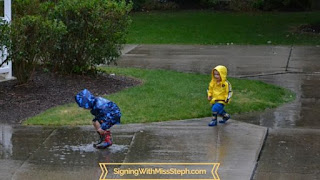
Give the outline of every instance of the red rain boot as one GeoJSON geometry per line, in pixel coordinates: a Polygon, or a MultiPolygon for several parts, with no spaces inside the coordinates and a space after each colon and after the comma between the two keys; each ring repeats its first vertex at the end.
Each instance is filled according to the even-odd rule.
{"type": "Polygon", "coordinates": [[[106,132],[105,130],[104,137],[105,137],[104,141],[99,144],[97,144],[96,143],[95,148],[100,149],[104,149],[112,145],[112,140],[111,133],[108,129],[106,132]]]}

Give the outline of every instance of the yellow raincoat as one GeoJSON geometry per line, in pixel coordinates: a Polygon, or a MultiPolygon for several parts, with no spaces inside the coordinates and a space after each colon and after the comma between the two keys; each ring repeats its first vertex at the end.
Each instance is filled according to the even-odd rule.
{"type": "Polygon", "coordinates": [[[212,74],[212,79],[209,84],[208,93],[208,97],[212,97],[210,104],[214,104],[217,102],[225,105],[230,102],[233,92],[232,93],[232,88],[231,84],[227,81],[227,69],[225,66],[219,65],[212,69],[212,70],[211,76],[212,74]],[[214,77],[214,70],[216,70],[219,72],[221,79],[221,81],[219,85],[214,77]]]}

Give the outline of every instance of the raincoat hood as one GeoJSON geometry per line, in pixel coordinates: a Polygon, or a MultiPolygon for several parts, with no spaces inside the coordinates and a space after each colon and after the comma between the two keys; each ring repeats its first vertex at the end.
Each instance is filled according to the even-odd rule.
{"type": "Polygon", "coordinates": [[[217,70],[219,72],[221,79],[222,83],[224,83],[226,81],[227,77],[227,69],[226,67],[222,65],[220,65],[216,66],[213,70],[212,68],[212,80],[216,81],[216,79],[214,77],[214,70],[217,70]]]}
{"type": "Polygon", "coordinates": [[[95,99],[95,98],[91,93],[89,90],[85,89],[81,91],[75,96],[75,99],[79,107],[81,107],[87,109],[91,108],[92,109],[94,105],[95,99]]]}

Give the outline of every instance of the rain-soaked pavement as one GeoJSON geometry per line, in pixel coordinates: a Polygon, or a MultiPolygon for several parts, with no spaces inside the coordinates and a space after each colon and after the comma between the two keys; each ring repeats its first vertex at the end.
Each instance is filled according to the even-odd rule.
{"type": "MultiPolygon", "coordinates": [[[[103,174],[98,163],[217,163],[221,163],[218,173],[221,179],[250,179],[267,132],[267,128],[231,120],[230,123],[214,128],[207,127],[210,118],[202,118],[204,119],[185,120],[166,122],[142,124],[120,125],[112,128],[115,145],[105,150],[98,150],[93,148],[92,144],[97,136],[92,126],[54,128],[1,125],[1,130],[0,169],[1,179],[26,179],[30,180],[55,179],[63,180],[76,179],[98,179],[103,174]]],[[[152,166],[142,166],[146,168],[171,168],[184,169],[184,167],[207,170],[206,174],[193,176],[196,178],[212,178],[212,166],[194,165],[192,167],[172,165],[167,166],[152,164],[152,166]]],[[[126,179],[128,176],[121,176],[110,172],[115,172],[114,168],[133,169],[141,166],[115,165],[109,167],[109,174],[106,178],[119,179],[126,179]]],[[[165,178],[184,179],[183,176],[163,175],[149,175],[148,179],[165,178]]],[[[138,179],[143,177],[132,177],[138,179]]]]}
{"type": "MultiPolygon", "coordinates": [[[[320,86],[320,47],[260,46],[210,46],[146,45],[129,45],[124,49],[125,53],[119,61],[119,66],[130,67],[153,68],[169,69],[186,72],[196,72],[208,74],[215,65],[222,64],[227,66],[231,77],[256,79],[288,88],[296,92],[297,96],[295,101],[277,108],[258,113],[250,113],[242,115],[233,115],[233,119],[229,123],[212,128],[207,125],[211,118],[155,123],[114,126],[112,130],[115,144],[107,150],[97,150],[92,147],[92,142],[96,140],[96,134],[91,126],[54,128],[38,127],[29,127],[14,125],[0,125],[0,179],[99,179],[102,172],[97,163],[221,163],[218,172],[221,179],[264,179],[320,179],[320,125],[318,115],[320,108],[319,94],[320,86]]],[[[183,177],[153,175],[147,178],[171,178],[183,179],[183,177]]],[[[138,166],[122,165],[116,165],[122,168],[133,168],[138,166]]],[[[213,178],[204,175],[193,178],[213,178]]],[[[117,174],[109,178],[123,178],[117,174]]],[[[200,164],[196,168],[204,168],[200,164]]]]}
{"type": "Polygon", "coordinates": [[[181,46],[169,45],[131,45],[126,47],[125,53],[118,65],[125,67],[133,67],[165,69],[187,72],[193,72],[210,74],[212,68],[219,64],[227,65],[229,72],[229,76],[233,77],[254,79],[281,86],[290,89],[296,93],[296,100],[291,103],[281,106],[275,109],[270,109],[263,112],[242,114],[243,115],[233,115],[234,119],[270,128],[269,132],[255,172],[254,179],[320,179],[320,99],[320,46],[247,46],[189,46],[185,45],[181,46]]]}

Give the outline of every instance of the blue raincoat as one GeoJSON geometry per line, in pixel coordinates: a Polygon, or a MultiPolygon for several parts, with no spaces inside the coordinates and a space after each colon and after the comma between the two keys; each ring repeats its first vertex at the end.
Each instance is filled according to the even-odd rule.
{"type": "Polygon", "coordinates": [[[87,109],[91,109],[90,113],[96,117],[92,120],[94,121],[98,121],[101,125],[101,129],[105,130],[110,128],[111,127],[115,124],[120,124],[120,120],[121,114],[119,107],[114,103],[113,102],[101,97],[96,97],[91,94],[87,89],[84,89],[75,96],[75,99],[78,105],[83,108],[87,109]]]}

